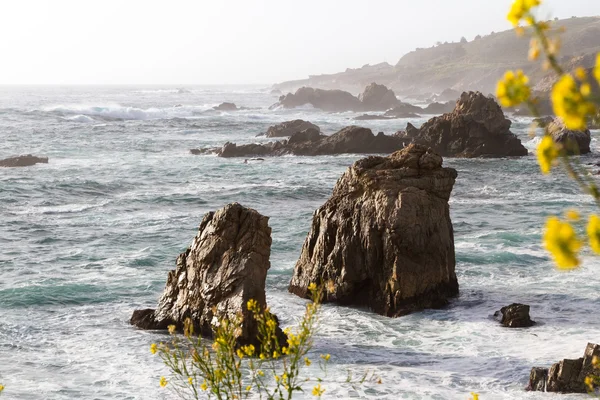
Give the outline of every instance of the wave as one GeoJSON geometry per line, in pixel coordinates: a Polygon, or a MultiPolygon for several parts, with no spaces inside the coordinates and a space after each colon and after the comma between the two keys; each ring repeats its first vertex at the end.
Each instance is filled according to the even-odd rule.
{"type": "Polygon", "coordinates": [[[206,104],[199,106],[191,106],[175,105],[171,107],[161,108],[142,108],[122,106],[118,104],[100,105],[93,105],[76,104],[72,105],[60,105],[43,108],[42,111],[59,116],[69,121],[86,123],[100,121],[152,120],[182,118],[192,118],[197,117],[204,112],[212,109],[217,104],[206,104]]]}

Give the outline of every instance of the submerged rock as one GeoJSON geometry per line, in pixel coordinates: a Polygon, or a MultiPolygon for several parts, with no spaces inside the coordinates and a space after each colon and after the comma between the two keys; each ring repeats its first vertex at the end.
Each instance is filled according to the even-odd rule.
{"type": "Polygon", "coordinates": [[[394,116],[388,115],[380,115],[364,114],[353,119],[358,120],[387,120],[391,119],[410,118],[420,118],[420,115],[414,113],[408,112],[404,113],[399,113],[394,116]]]}
{"type": "MultiPolygon", "coordinates": [[[[584,353],[584,357],[577,359],[565,359],[552,365],[550,369],[538,367],[532,368],[529,381],[528,390],[539,391],[567,393],[587,393],[590,388],[586,385],[585,381],[588,376],[600,376],[600,367],[595,368],[593,364],[594,358],[600,359],[600,346],[597,344],[588,343],[584,353]]],[[[597,383],[593,383],[592,386],[595,390],[600,387],[597,383]]]]}
{"type": "Polygon", "coordinates": [[[418,114],[424,110],[420,107],[409,104],[410,103],[398,102],[400,103],[391,109],[386,111],[384,115],[388,117],[403,118],[404,115],[411,114],[418,114]]]}
{"type": "Polygon", "coordinates": [[[417,310],[442,307],[447,304],[449,298],[458,294],[458,284],[455,272],[455,257],[452,225],[450,219],[448,202],[457,174],[454,169],[442,167],[442,158],[424,146],[412,145],[387,157],[367,157],[356,162],[339,179],[329,200],[315,212],[310,232],[307,236],[289,286],[289,291],[301,297],[309,297],[308,285],[328,283],[328,289],[323,301],[356,306],[366,306],[377,313],[391,317],[404,315],[417,310]]]}
{"type": "Polygon", "coordinates": [[[503,307],[498,311],[494,315],[500,322],[503,326],[511,328],[518,328],[534,326],[535,322],[531,320],[529,313],[531,306],[517,303],[513,303],[513,304],[503,307]]]}
{"type": "Polygon", "coordinates": [[[442,156],[471,158],[476,157],[491,157],[522,156],[527,155],[527,151],[520,141],[510,130],[511,122],[507,119],[496,101],[483,95],[479,92],[465,92],[457,102],[452,113],[448,113],[441,116],[430,119],[416,132],[398,132],[397,136],[409,139],[414,143],[422,144],[430,147],[442,156]]]}
{"type": "Polygon", "coordinates": [[[48,163],[48,157],[39,157],[30,154],[26,155],[23,155],[0,160],[0,167],[23,167],[32,166],[38,163],[48,163]]]}
{"type": "Polygon", "coordinates": [[[573,155],[585,154],[590,153],[591,134],[589,130],[581,131],[575,131],[567,129],[562,119],[558,117],[553,119],[554,120],[547,125],[548,132],[553,138],[554,142],[562,144],[567,151],[568,154],[573,155]]]}
{"type": "Polygon", "coordinates": [[[224,157],[276,156],[280,156],[289,154],[305,156],[344,154],[352,153],[357,154],[374,154],[379,153],[388,154],[403,148],[406,140],[400,137],[388,136],[382,133],[374,135],[370,129],[354,126],[349,126],[330,136],[321,135],[314,130],[309,129],[292,135],[289,140],[271,142],[263,144],[252,144],[238,145],[228,142],[220,148],[204,149],[193,149],[189,151],[193,154],[207,154],[212,153],[224,157]]]}
{"type": "Polygon", "coordinates": [[[297,132],[303,131],[307,129],[313,129],[320,133],[320,128],[316,125],[308,121],[306,121],[299,119],[295,119],[297,120],[288,121],[269,127],[266,133],[266,137],[272,138],[273,137],[288,137],[297,132]]]}
{"type": "Polygon", "coordinates": [[[271,229],[268,225],[268,218],[235,202],[217,211],[206,214],[200,224],[198,233],[189,248],[178,256],[176,269],[169,272],[165,289],[159,301],[157,309],[135,310],[130,323],[144,329],[166,329],[168,325],[173,324],[181,331],[186,318],[190,318],[193,323],[195,332],[211,337],[213,319],[232,318],[239,314],[243,316],[242,328],[238,338],[239,343],[256,343],[257,335],[257,325],[246,306],[247,301],[254,298],[262,309],[266,309],[265,282],[267,271],[270,267],[271,229]]]}
{"type": "Polygon", "coordinates": [[[279,102],[271,106],[271,109],[280,107],[287,108],[294,108],[309,104],[316,108],[326,111],[334,112],[353,111],[358,111],[362,110],[362,105],[361,101],[350,93],[340,90],[331,90],[315,89],[308,87],[302,87],[293,94],[289,93],[279,98],[279,102]]]}
{"type": "Polygon", "coordinates": [[[362,102],[363,110],[368,111],[384,111],[394,107],[400,103],[393,90],[387,88],[386,86],[375,83],[372,83],[366,87],[363,93],[359,95],[359,100],[362,102]]]}

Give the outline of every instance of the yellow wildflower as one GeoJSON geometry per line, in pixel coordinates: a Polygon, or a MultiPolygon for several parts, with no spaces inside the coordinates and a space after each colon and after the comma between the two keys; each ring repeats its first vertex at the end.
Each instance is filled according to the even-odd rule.
{"type": "Polygon", "coordinates": [[[534,19],[529,15],[531,8],[540,5],[541,0],[515,0],[512,5],[509,13],[507,19],[514,25],[512,26],[517,26],[523,18],[528,17],[528,21],[531,25],[534,19]]]}
{"type": "Polygon", "coordinates": [[[243,349],[237,349],[236,352],[237,354],[240,359],[244,357],[245,354],[244,353],[242,350],[243,349]]]}
{"type": "Polygon", "coordinates": [[[280,382],[281,378],[280,376],[276,375],[274,377],[277,382],[280,382]]]}
{"type": "Polygon", "coordinates": [[[591,215],[587,227],[587,234],[589,239],[590,245],[593,251],[600,254],[600,218],[596,215],[591,215]]]}
{"type": "Polygon", "coordinates": [[[254,311],[254,312],[258,311],[258,304],[256,300],[252,299],[249,299],[247,303],[247,309],[250,311],[254,311]]]}
{"type": "Polygon", "coordinates": [[[531,92],[529,85],[528,87],[529,78],[524,74],[522,70],[517,70],[516,73],[513,71],[507,71],[504,76],[503,79],[498,82],[497,87],[496,94],[501,104],[505,107],[513,107],[529,100],[531,92]]]}
{"type": "Polygon", "coordinates": [[[321,354],[320,357],[326,361],[329,361],[330,359],[330,354],[321,354]]]}
{"type": "Polygon", "coordinates": [[[572,209],[565,211],[565,217],[570,220],[573,221],[579,221],[580,217],[580,216],[579,212],[573,209],[572,209]]]}
{"type": "Polygon", "coordinates": [[[569,74],[564,74],[553,87],[551,97],[555,114],[563,119],[567,128],[573,130],[586,130],[586,120],[588,115],[595,114],[595,107],[593,103],[588,101],[578,86],[574,78],[569,74]]]}
{"type": "Polygon", "coordinates": [[[250,391],[251,390],[251,386],[249,384],[246,388],[246,391],[250,391]]]}
{"type": "Polygon", "coordinates": [[[560,221],[557,217],[552,217],[547,220],[545,232],[543,238],[544,244],[546,248],[553,256],[559,268],[564,269],[573,269],[579,265],[579,260],[577,257],[577,253],[581,246],[581,242],[579,241],[573,228],[569,223],[560,221]]]}
{"type": "Polygon", "coordinates": [[[307,357],[305,357],[304,360],[306,366],[310,366],[311,364],[311,362],[309,358],[307,357]]]}
{"type": "Polygon", "coordinates": [[[471,392],[471,396],[472,396],[471,400],[479,400],[479,395],[476,393],[471,392]]]}
{"type": "Polygon", "coordinates": [[[193,379],[192,377],[188,377],[188,381],[189,385],[193,385],[193,379]]]}
{"type": "Polygon", "coordinates": [[[259,357],[261,360],[265,360],[267,358],[265,354],[263,353],[261,353],[259,357]]]}
{"type": "Polygon", "coordinates": [[[308,290],[312,292],[312,291],[316,291],[317,289],[317,285],[313,282],[308,285],[308,290]]]}
{"type": "Polygon", "coordinates": [[[259,371],[258,369],[257,374],[262,377],[263,375],[264,377],[264,371],[260,370],[259,371]]]}
{"type": "Polygon", "coordinates": [[[597,54],[595,69],[594,67],[594,76],[596,80],[600,83],[600,53],[597,54]]]}
{"type": "Polygon", "coordinates": [[[593,356],[592,361],[592,365],[595,367],[599,367],[600,365],[600,357],[596,356],[593,356]]]}
{"type": "Polygon", "coordinates": [[[4,385],[0,384],[0,391],[1,393],[4,389],[5,388],[4,385]]]}
{"type": "Polygon", "coordinates": [[[255,350],[255,349],[254,345],[250,344],[242,347],[243,350],[246,355],[251,356],[254,354],[255,350]]]}
{"type": "Polygon", "coordinates": [[[206,391],[208,388],[208,386],[205,380],[200,386],[201,390],[206,391]]]}
{"type": "Polygon", "coordinates": [[[554,162],[558,156],[558,150],[557,146],[551,136],[545,135],[539,145],[538,144],[537,153],[538,163],[543,174],[549,173],[552,166],[554,162]]]}
{"type": "Polygon", "coordinates": [[[587,74],[586,70],[582,67],[578,67],[577,69],[576,67],[575,74],[576,78],[581,81],[586,81],[587,79],[587,74]]]}
{"type": "Polygon", "coordinates": [[[165,387],[167,384],[168,383],[165,377],[163,376],[161,376],[159,383],[161,387],[165,387]]]}
{"type": "Polygon", "coordinates": [[[325,389],[322,389],[320,384],[319,384],[315,386],[312,391],[312,395],[315,396],[320,397],[325,391],[325,389]]]}
{"type": "Polygon", "coordinates": [[[151,354],[155,354],[157,351],[157,345],[156,343],[152,343],[150,347],[150,350],[151,354]]]}
{"type": "Polygon", "coordinates": [[[174,334],[176,329],[176,326],[172,324],[168,326],[168,331],[170,334],[174,334]]]}
{"type": "Polygon", "coordinates": [[[273,358],[276,359],[280,357],[281,356],[280,353],[279,353],[276,351],[274,351],[273,354],[273,358]]]}

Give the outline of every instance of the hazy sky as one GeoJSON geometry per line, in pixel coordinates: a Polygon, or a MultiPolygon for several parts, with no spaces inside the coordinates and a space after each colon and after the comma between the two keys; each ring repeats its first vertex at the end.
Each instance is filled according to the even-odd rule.
{"type": "MultiPolygon", "coordinates": [[[[200,0],[0,0],[0,84],[66,84],[70,83],[125,84],[168,84],[269,83],[306,77],[310,74],[329,73],[384,61],[395,64],[403,54],[417,47],[429,47],[437,41],[456,41],[465,35],[470,41],[475,35],[511,28],[504,17],[512,0],[200,0]]],[[[600,0],[545,0],[544,15],[556,17],[600,15],[600,0]]]]}

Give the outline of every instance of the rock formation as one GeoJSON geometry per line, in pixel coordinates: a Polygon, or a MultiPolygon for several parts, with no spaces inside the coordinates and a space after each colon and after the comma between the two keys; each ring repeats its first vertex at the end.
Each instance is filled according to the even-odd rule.
{"type": "Polygon", "coordinates": [[[397,98],[394,92],[383,85],[379,85],[376,83],[372,83],[366,87],[363,93],[359,95],[359,100],[362,102],[363,110],[368,111],[384,111],[393,108],[401,102],[397,98]]]}
{"type": "Polygon", "coordinates": [[[491,157],[522,156],[527,155],[527,151],[520,141],[510,130],[511,123],[504,115],[501,108],[493,99],[486,97],[479,92],[465,92],[457,102],[453,112],[429,120],[418,130],[398,132],[398,136],[412,142],[429,146],[436,152],[443,156],[472,158],[473,157],[491,157]]]}
{"type": "Polygon", "coordinates": [[[584,131],[573,131],[567,129],[562,119],[557,117],[553,119],[554,120],[547,125],[548,132],[556,143],[562,144],[569,154],[573,155],[586,154],[590,152],[591,133],[588,128],[584,131]]]}
{"type": "Polygon", "coordinates": [[[333,112],[356,111],[362,110],[362,104],[359,99],[348,92],[337,90],[331,90],[315,89],[308,87],[302,87],[293,94],[289,93],[280,97],[279,102],[270,107],[271,109],[280,107],[287,108],[294,108],[309,104],[316,108],[326,111],[333,112]]]}
{"type": "Polygon", "coordinates": [[[225,102],[217,106],[213,107],[213,110],[220,111],[235,111],[239,110],[235,103],[225,102]]]}
{"type": "Polygon", "coordinates": [[[0,160],[0,167],[23,167],[30,166],[34,165],[38,163],[48,163],[48,157],[39,157],[29,154],[27,155],[23,155],[0,160]]]}
{"type": "Polygon", "coordinates": [[[438,115],[452,112],[455,106],[455,102],[449,102],[451,101],[444,103],[434,102],[430,104],[425,108],[423,109],[422,113],[425,114],[434,114],[438,115]]]}
{"type": "Polygon", "coordinates": [[[251,209],[244,207],[237,203],[232,203],[217,211],[206,214],[200,224],[198,233],[189,248],[177,258],[177,267],[169,273],[165,289],[160,299],[156,310],[147,309],[135,311],[131,319],[132,324],[144,329],[166,329],[168,325],[174,324],[180,331],[186,318],[191,318],[194,326],[194,331],[204,336],[211,336],[213,319],[231,318],[240,313],[243,317],[242,329],[238,339],[240,343],[256,343],[257,326],[246,306],[247,300],[255,299],[262,309],[266,308],[265,283],[267,271],[270,267],[271,230],[268,224],[268,218],[251,209]]]}
{"type": "Polygon", "coordinates": [[[411,113],[417,114],[423,112],[423,109],[420,107],[409,104],[409,103],[400,102],[396,106],[385,112],[384,116],[393,117],[397,117],[402,118],[402,116],[411,113]]]}
{"type": "MultiPolygon", "coordinates": [[[[583,357],[578,359],[565,359],[552,365],[550,369],[538,367],[532,368],[530,375],[528,390],[539,391],[569,393],[587,393],[589,389],[585,382],[586,377],[593,375],[600,376],[600,366],[594,367],[593,363],[594,357],[600,360],[600,345],[596,344],[588,343],[583,357]]],[[[593,387],[597,388],[600,386],[596,383],[593,387]]]]}
{"type": "Polygon", "coordinates": [[[265,136],[270,138],[275,137],[288,137],[297,132],[303,131],[310,128],[320,132],[320,128],[316,125],[310,122],[299,119],[295,119],[297,120],[288,121],[269,127],[265,136]]]}
{"type": "Polygon", "coordinates": [[[442,167],[442,158],[424,146],[412,145],[387,157],[368,157],[358,161],[344,173],[335,186],[331,198],[314,213],[311,232],[307,236],[289,286],[289,291],[301,297],[308,297],[308,284],[327,284],[328,289],[323,301],[348,305],[365,306],[382,315],[398,316],[426,308],[436,308],[446,305],[449,298],[458,294],[458,284],[455,272],[455,256],[452,224],[450,219],[448,202],[457,174],[454,169],[442,167]]]}
{"type": "Polygon", "coordinates": [[[498,311],[494,315],[500,322],[503,326],[511,328],[520,328],[533,326],[535,322],[531,320],[529,313],[530,309],[529,305],[514,303],[513,304],[503,307],[498,311]]]}
{"type": "Polygon", "coordinates": [[[394,116],[379,115],[369,114],[364,114],[353,119],[358,120],[388,120],[392,119],[409,118],[420,118],[420,115],[412,113],[404,113],[394,116]]]}
{"type": "Polygon", "coordinates": [[[310,129],[293,134],[288,140],[271,142],[263,144],[248,144],[238,146],[234,143],[227,142],[222,148],[190,149],[191,154],[216,154],[222,157],[280,156],[290,154],[304,156],[311,156],[341,154],[353,153],[358,154],[388,154],[403,148],[406,140],[400,137],[388,136],[382,133],[374,135],[370,129],[354,126],[349,126],[330,136],[321,135],[310,129]]]}

